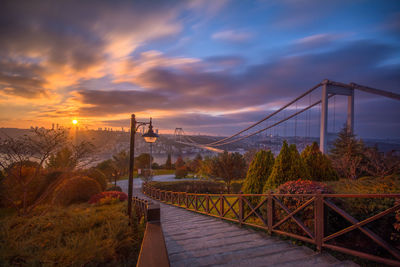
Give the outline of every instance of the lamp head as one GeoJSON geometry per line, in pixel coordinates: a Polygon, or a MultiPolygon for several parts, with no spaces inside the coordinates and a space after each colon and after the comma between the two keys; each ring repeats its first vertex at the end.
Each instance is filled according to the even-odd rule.
{"type": "Polygon", "coordinates": [[[150,117],[150,122],[148,132],[144,134],[143,135],[144,138],[146,143],[152,143],[156,142],[156,141],[159,136],[158,134],[154,133],[152,124],[152,120],[150,117]]]}

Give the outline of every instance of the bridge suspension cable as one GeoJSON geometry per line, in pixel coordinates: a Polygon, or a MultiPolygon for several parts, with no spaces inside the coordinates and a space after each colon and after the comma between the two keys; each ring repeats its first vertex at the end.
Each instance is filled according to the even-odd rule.
{"type": "MultiPolygon", "coordinates": [[[[237,142],[255,135],[274,127],[306,111],[310,111],[306,115],[306,121],[307,125],[306,134],[308,139],[311,131],[311,116],[310,109],[315,106],[319,105],[320,115],[321,113],[321,108],[320,103],[324,104],[322,99],[311,104],[311,93],[318,88],[323,85],[323,90],[325,90],[327,100],[337,94],[342,95],[347,95],[351,94],[351,97],[354,97],[354,90],[358,90],[398,100],[400,100],[400,94],[395,93],[373,88],[352,83],[348,84],[326,80],[322,81],[324,82],[319,83],[288,103],[272,113],[242,130],[228,137],[206,144],[198,144],[189,137],[185,136],[189,142],[180,142],[188,145],[192,145],[209,149],[209,148],[221,146],[237,142]],[[276,122],[276,115],[290,106],[296,102],[296,112],[288,117],[287,118],[284,113],[284,118],[276,122]],[[238,136],[273,117],[274,123],[266,127],[243,136],[238,136]],[[309,105],[301,110],[297,112],[297,101],[307,95],[309,95],[309,105]],[[333,87],[330,92],[325,89],[328,85],[333,87]],[[350,92],[336,89],[338,87],[345,88],[346,90],[350,90],[350,92]]],[[[334,100],[334,132],[335,130],[336,104],[334,100]]],[[[297,119],[295,122],[295,137],[297,134],[297,119]]],[[[321,125],[318,126],[321,130],[321,125]]]]}
{"type": "Polygon", "coordinates": [[[288,107],[316,89],[320,87],[323,84],[321,83],[318,84],[311,88],[301,95],[282,107],[274,112],[255,123],[244,129],[230,136],[217,141],[211,143],[205,144],[204,145],[210,146],[229,140],[254,127],[265,121],[275,115],[288,107]]]}
{"type": "MultiPolygon", "coordinates": [[[[300,114],[305,111],[306,111],[319,104],[323,101],[322,100],[318,100],[320,101],[317,101],[311,105],[287,117],[282,119],[275,123],[267,127],[261,129],[257,131],[233,140],[222,143],[216,144],[212,146],[219,146],[226,145],[232,143],[237,142],[246,138],[253,136],[278,125],[300,114]]],[[[333,95],[334,94],[330,95],[329,94],[328,98],[331,98],[333,95]]]]}

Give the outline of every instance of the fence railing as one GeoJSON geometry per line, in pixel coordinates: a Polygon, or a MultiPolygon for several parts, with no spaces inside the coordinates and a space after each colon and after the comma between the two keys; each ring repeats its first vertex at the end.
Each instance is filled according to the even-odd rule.
{"type": "Polygon", "coordinates": [[[282,194],[199,194],[183,192],[176,192],[157,189],[149,185],[143,185],[143,192],[148,196],[159,201],[189,210],[245,225],[263,229],[269,233],[283,235],[313,244],[319,252],[325,248],[393,266],[400,266],[400,239],[392,238],[397,231],[393,225],[396,219],[396,212],[400,214],[400,194],[282,194]],[[348,205],[358,204],[368,207],[376,207],[373,213],[361,214],[351,214],[345,210],[348,205]]]}
{"type": "Polygon", "coordinates": [[[164,237],[160,220],[160,208],[159,204],[155,204],[150,201],[144,200],[133,196],[132,200],[133,206],[135,210],[136,220],[140,221],[143,217],[146,222],[146,227],[143,238],[137,264],[137,267],[169,267],[170,265],[164,237]]]}

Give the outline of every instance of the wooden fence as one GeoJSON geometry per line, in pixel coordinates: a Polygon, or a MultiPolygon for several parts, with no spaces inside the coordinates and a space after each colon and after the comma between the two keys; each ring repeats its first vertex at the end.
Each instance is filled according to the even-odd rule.
{"type": "Polygon", "coordinates": [[[279,234],[313,244],[319,252],[325,248],[393,266],[400,266],[400,235],[393,226],[396,212],[400,218],[400,194],[272,194],[200,194],[168,191],[157,189],[148,185],[143,185],[143,192],[148,196],[159,201],[199,213],[266,230],[270,234],[279,234]],[[362,215],[360,219],[345,211],[346,206],[352,203],[361,203],[370,207],[377,207],[375,212],[362,215]]]}
{"type": "Polygon", "coordinates": [[[170,265],[164,237],[160,220],[160,208],[159,204],[154,204],[150,201],[144,200],[133,196],[132,200],[133,206],[135,210],[136,220],[140,221],[143,216],[146,222],[146,227],[137,264],[137,267],[169,267],[170,265]]]}

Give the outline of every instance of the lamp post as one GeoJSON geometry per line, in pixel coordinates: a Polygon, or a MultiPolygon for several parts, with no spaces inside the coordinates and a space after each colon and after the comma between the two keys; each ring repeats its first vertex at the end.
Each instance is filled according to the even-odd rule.
{"type": "Polygon", "coordinates": [[[150,118],[150,120],[149,129],[147,133],[143,135],[145,142],[150,144],[150,164],[149,168],[150,172],[150,177],[152,177],[152,147],[153,143],[157,140],[158,136],[158,134],[154,133],[152,123],[152,118],[150,118]]]}
{"type": "MultiPolygon", "coordinates": [[[[152,121],[150,117],[150,122],[140,122],[136,121],[135,115],[133,113],[131,116],[131,125],[130,146],[130,150],[129,169],[128,192],[128,214],[129,220],[131,217],[132,205],[133,183],[134,160],[134,154],[135,136],[138,129],[142,126],[149,124],[149,129],[147,133],[142,136],[144,137],[146,142],[150,143],[154,143],[157,139],[158,135],[153,132],[152,125],[152,121]]],[[[130,219],[129,222],[130,224],[130,219]]]]}

